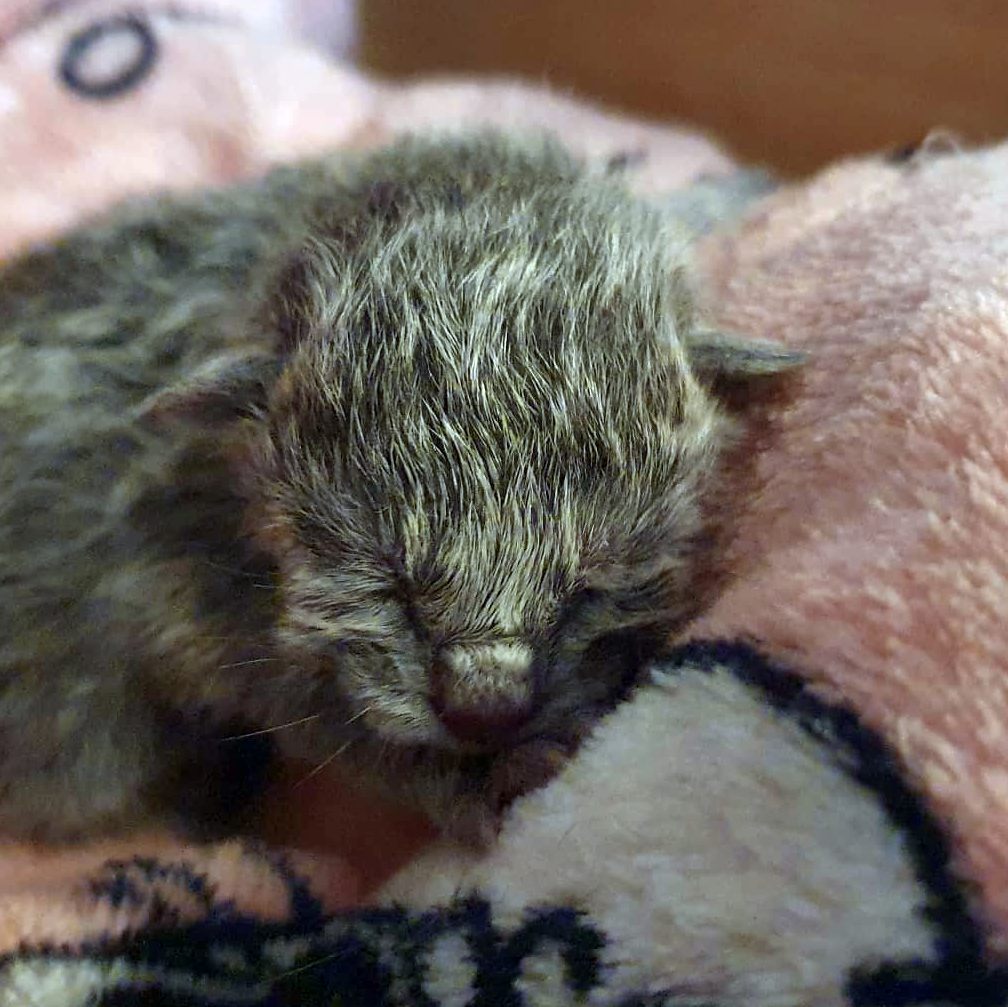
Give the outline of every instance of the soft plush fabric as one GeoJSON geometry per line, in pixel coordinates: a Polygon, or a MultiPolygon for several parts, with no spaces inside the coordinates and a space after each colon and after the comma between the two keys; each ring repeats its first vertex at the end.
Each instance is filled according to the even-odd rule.
{"type": "MultiPolygon", "coordinates": [[[[388,884],[382,910],[349,909],[432,839],[423,823],[296,766],[273,796],[264,843],[188,849],[161,835],[68,852],[0,847],[0,1005],[376,1003],[666,1003],[670,1005],[1006,1004],[1004,975],[984,962],[1008,954],[1007,709],[999,614],[1008,600],[1004,548],[1008,446],[997,419],[1008,372],[1005,253],[1008,147],[980,152],[921,156],[900,165],[856,160],[758,201],[741,226],[726,221],[697,247],[704,299],[720,324],[808,348],[811,362],[789,405],[769,407],[760,446],[727,494],[744,505],[731,557],[737,580],[691,633],[698,642],[665,660],[656,680],[616,713],[554,784],[517,805],[498,849],[480,862],[435,846],[388,884]]],[[[585,155],[611,162],[703,233],[759,195],[762,183],[697,134],[633,122],[522,84],[442,80],[392,86],[341,66],[296,33],[321,14],[281,3],[204,2],[122,9],[107,1],[53,7],[2,0],[0,17],[0,254],[9,255],[132,193],[226,182],[323,147],[374,145],[405,129],[457,128],[479,122],[556,131],[585,155]]],[[[333,50],[346,39],[312,39],[333,50]]]]}
{"type": "MultiPolygon", "coordinates": [[[[260,172],[272,163],[309,155],[330,146],[350,147],[380,143],[403,129],[458,129],[474,123],[550,128],[564,135],[574,147],[594,156],[626,158],[637,185],[673,189],[699,174],[729,171],[730,162],[716,146],[694,133],[633,122],[534,87],[505,82],[429,81],[400,85],[376,81],[333,61],[322,48],[295,34],[296,29],[340,28],[339,10],[314,4],[228,0],[128,5],[101,0],[49,7],[38,0],[0,0],[0,255],[54,233],[128,195],[159,189],[218,184],[260,172]]],[[[341,48],[345,38],[313,36],[328,48],[341,48]]]]}
{"type": "Polygon", "coordinates": [[[216,892],[206,864],[148,860],[108,866],[90,887],[95,906],[107,911],[161,901],[148,929],[134,940],[108,941],[87,951],[49,947],[0,960],[0,1004],[57,1004],[76,1007],[368,1004],[485,1007],[590,1003],[595,1005],[893,1007],[898,1004],[992,1005],[1006,1002],[1008,977],[985,965],[980,934],[949,871],[946,843],[882,742],[846,711],[817,701],[794,674],[739,644],[701,643],[678,650],[653,670],[653,681],[610,717],[558,781],[519,804],[494,851],[484,858],[436,848],[404,871],[383,893],[383,906],[329,916],[290,864],[276,864],[271,894],[288,902],[284,921],[264,920],[262,904],[216,892]]]}
{"type": "Polygon", "coordinates": [[[889,738],[955,837],[957,868],[975,884],[997,948],[1008,949],[1008,440],[1004,428],[1008,383],[1008,145],[973,153],[924,151],[908,163],[856,162],[837,166],[808,183],[767,199],[740,233],[712,241],[704,251],[710,305],[724,324],[807,348],[813,355],[800,396],[775,424],[773,448],[757,460],[760,485],[738,529],[737,557],[748,569],[695,630],[700,635],[743,635],[806,669],[812,682],[851,704],[889,738]]]}

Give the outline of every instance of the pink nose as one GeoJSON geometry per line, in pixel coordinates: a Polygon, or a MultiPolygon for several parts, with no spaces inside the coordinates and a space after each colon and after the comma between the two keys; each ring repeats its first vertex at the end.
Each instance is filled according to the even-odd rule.
{"type": "Polygon", "coordinates": [[[434,708],[438,718],[447,731],[459,741],[484,747],[500,747],[506,744],[518,729],[528,721],[530,711],[527,706],[509,705],[454,707],[445,707],[435,702],[434,708]]]}
{"type": "Polygon", "coordinates": [[[445,668],[436,662],[432,672],[432,686],[431,705],[442,726],[457,740],[466,744],[482,747],[503,747],[510,741],[517,730],[529,721],[534,708],[530,701],[507,698],[491,694],[481,695],[450,688],[451,679],[445,668]]]}

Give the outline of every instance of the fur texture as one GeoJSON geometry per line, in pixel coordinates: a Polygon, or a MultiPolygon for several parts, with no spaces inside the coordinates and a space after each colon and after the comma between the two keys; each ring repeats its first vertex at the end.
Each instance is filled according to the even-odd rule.
{"type": "Polygon", "coordinates": [[[891,751],[848,710],[818,700],[795,675],[739,642],[706,642],[679,649],[656,664],[652,681],[606,720],[554,784],[516,804],[494,852],[483,860],[446,848],[429,852],[384,890],[381,906],[345,908],[346,878],[327,876],[324,865],[232,843],[206,849],[135,843],[63,857],[64,881],[42,906],[35,861],[7,857],[0,911],[0,1005],[35,1003],[64,1007],[178,1005],[192,1006],[363,1003],[377,1007],[590,1005],[603,1007],[1004,1007],[1008,974],[983,962],[981,934],[950,871],[944,834],[905,782],[891,751]]]}
{"type": "Polygon", "coordinates": [[[705,335],[695,322],[675,220],[551,144],[485,136],[453,141],[404,141],[377,155],[280,170],[259,184],[197,198],[135,206],[16,263],[0,275],[0,466],[0,823],[7,832],[71,835],[164,813],[183,780],[191,817],[216,796],[205,770],[225,758],[220,739],[232,722],[270,730],[292,751],[323,762],[343,755],[364,770],[410,783],[438,817],[475,815],[551,771],[591,718],[615,698],[648,643],[681,626],[703,601],[710,564],[704,499],[729,429],[727,417],[688,364],[692,352],[705,376],[771,372],[795,363],[776,348],[705,335]],[[520,750],[518,774],[491,755],[500,748],[520,750]]]}
{"type": "Polygon", "coordinates": [[[602,722],[574,760],[550,786],[516,804],[492,853],[480,858],[444,845],[423,855],[386,886],[378,900],[416,910],[476,894],[490,902],[497,922],[515,926],[537,907],[560,903],[576,906],[608,936],[604,957],[607,993],[672,989],[699,1002],[738,1007],[888,1007],[893,1004],[1002,1004],[1005,985],[982,961],[980,932],[950,874],[945,841],[902,778],[887,748],[847,712],[817,700],[796,677],[743,646],[705,643],[681,649],[656,665],[652,682],[602,722]]]}
{"type": "Polygon", "coordinates": [[[899,166],[865,159],[834,166],[810,182],[767,199],[737,234],[710,240],[701,256],[706,291],[721,323],[757,333],[778,333],[789,345],[813,349],[816,359],[791,407],[774,417],[775,448],[757,457],[759,492],[740,521],[736,562],[750,566],[695,630],[705,635],[749,634],[774,652],[804,666],[823,690],[843,696],[889,739],[956,836],[957,863],[989,915],[992,941],[1003,954],[1008,948],[1008,706],[1005,614],[1008,602],[1008,447],[1003,431],[1008,370],[1008,181],[1008,145],[967,152],[937,142],[899,166]]]}

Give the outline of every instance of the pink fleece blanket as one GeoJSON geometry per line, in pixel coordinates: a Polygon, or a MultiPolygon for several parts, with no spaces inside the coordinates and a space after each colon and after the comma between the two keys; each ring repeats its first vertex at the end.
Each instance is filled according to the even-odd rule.
{"type": "Polygon", "coordinates": [[[748,572],[695,628],[698,635],[744,635],[801,664],[823,689],[843,697],[891,740],[955,836],[959,870],[977,885],[996,947],[1008,950],[1008,483],[1008,266],[1008,145],[977,152],[940,152],[897,165],[871,160],[841,164],[764,202],[740,231],[711,240],[703,250],[708,301],[724,324],[807,348],[814,354],[799,398],[776,422],[772,448],[759,460],[760,489],[743,521],[739,540],[748,572]]]}

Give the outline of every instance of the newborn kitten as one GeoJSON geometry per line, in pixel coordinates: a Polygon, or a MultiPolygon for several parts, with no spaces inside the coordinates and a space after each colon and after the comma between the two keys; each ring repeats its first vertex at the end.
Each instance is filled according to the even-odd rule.
{"type": "Polygon", "coordinates": [[[504,799],[538,782],[634,676],[640,651],[682,625],[701,603],[696,579],[707,563],[705,495],[731,428],[711,380],[788,370],[797,359],[777,347],[702,333],[694,320],[684,266],[684,238],[668,215],[629,194],[619,180],[580,164],[554,144],[486,134],[451,140],[406,139],[381,152],[283,168],[251,186],[130,205],[0,272],[0,833],[58,841],[168,820],[211,834],[236,828],[244,794],[227,774],[247,757],[229,735],[260,731],[287,753],[325,764],[337,758],[414,800],[455,833],[486,836],[504,799]]]}

